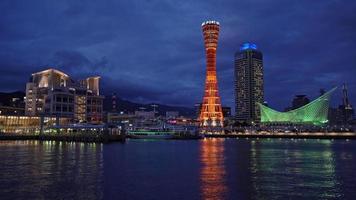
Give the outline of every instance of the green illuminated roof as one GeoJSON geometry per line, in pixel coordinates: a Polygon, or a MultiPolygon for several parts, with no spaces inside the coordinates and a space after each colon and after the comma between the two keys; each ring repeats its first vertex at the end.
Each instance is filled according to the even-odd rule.
{"type": "Polygon", "coordinates": [[[324,124],[328,122],[328,114],[329,104],[330,98],[332,94],[336,89],[335,87],[323,95],[311,102],[297,109],[286,112],[279,112],[259,103],[260,108],[261,112],[261,123],[278,123],[299,124],[309,124],[320,125],[324,124]]]}

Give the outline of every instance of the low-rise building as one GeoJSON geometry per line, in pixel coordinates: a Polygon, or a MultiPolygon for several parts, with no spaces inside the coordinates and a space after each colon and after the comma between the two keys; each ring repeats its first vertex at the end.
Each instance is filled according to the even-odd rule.
{"type": "Polygon", "coordinates": [[[224,118],[230,118],[231,116],[231,107],[224,106],[223,108],[222,106],[222,110],[224,118]]]}
{"type": "Polygon", "coordinates": [[[137,118],[150,119],[155,119],[155,112],[153,111],[135,111],[135,115],[137,118]]]}
{"type": "Polygon", "coordinates": [[[70,118],[48,117],[24,116],[14,116],[8,115],[4,116],[0,115],[0,134],[5,134],[9,133],[14,134],[23,134],[36,135],[40,133],[41,129],[48,129],[55,126],[61,126],[66,125],[70,123],[70,118]]]}
{"type": "Polygon", "coordinates": [[[26,116],[41,116],[39,115],[65,117],[73,119],[74,122],[85,122],[97,124],[102,122],[103,102],[104,97],[99,94],[99,83],[100,77],[96,76],[87,78],[79,81],[75,81],[66,74],[58,70],[52,69],[48,69],[43,71],[32,74],[30,80],[26,85],[25,112],[26,116]]]}
{"type": "Polygon", "coordinates": [[[179,112],[177,111],[167,111],[166,114],[166,118],[169,119],[175,119],[179,117],[179,112]]]}
{"type": "Polygon", "coordinates": [[[25,108],[18,107],[2,106],[0,106],[0,115],[24,115],[25,110],[23,109],[25,108]]]}

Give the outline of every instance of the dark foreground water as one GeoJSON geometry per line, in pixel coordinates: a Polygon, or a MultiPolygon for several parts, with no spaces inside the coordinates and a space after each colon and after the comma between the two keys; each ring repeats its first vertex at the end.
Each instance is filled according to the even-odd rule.
{"type": "Polygon", "coordinates": [[[171,200],[194,199],[302,199],[356,199],[356,141],[334,140],[316,140],[264,139],[257,140],[237,139],[206,139],[198,141],[158,141],[130,140],[125,143],[101,144],[68,143],[60,142],[16,141],[0,141],[0,199],[126,199],[130,200],[139,199],[164,199],[171,200]]]}

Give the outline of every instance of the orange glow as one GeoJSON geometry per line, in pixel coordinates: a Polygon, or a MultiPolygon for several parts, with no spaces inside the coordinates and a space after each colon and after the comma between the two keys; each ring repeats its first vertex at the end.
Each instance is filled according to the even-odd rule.
{"type": "Polygon", "coordinates": [[[220,98],[218,89],[218,85],[216,73],[216,54],[217,44],[219,32],[219,23],[214,21],[208,21],[203,23],[202,27],[205,45],[206,55],[206,63],[207,61],[206,68],[207,68],[206,73],[205,89],[203,101],[201,110],[199,118],[200,126],[205,127],[223,127],[223,117],[220,98]]]}
{"type": "Polygon", "coordinates": [[[201,172],[200,171],[201,189],[202,199],[207,200],[214,199],[225,199],[224,196],[227,192],[227,188],[225,182],[225,177],[226,173],[224,165],[224,157],[223,155],[224,151],[223,140],[209,139],[201,141],[200,152],[200,161],[202,165],[201,172]]]}

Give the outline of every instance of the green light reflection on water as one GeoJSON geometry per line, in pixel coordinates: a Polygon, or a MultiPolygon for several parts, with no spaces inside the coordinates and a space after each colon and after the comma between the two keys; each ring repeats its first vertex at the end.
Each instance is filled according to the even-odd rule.
{"type": "Polygon", "coordinates": [[[272,197],[277,198],[287,194],[292,198],[306,198],[331,199],[340,197],[340,190],[338,181],[335,172],[335,156],[332,149],[333,141],[329,140],[293,140],[271,140],[266,139],[252,142],[251,143],[251,162],[252,184],[257,199],[262,199],[265,197],[272,197]]]}

